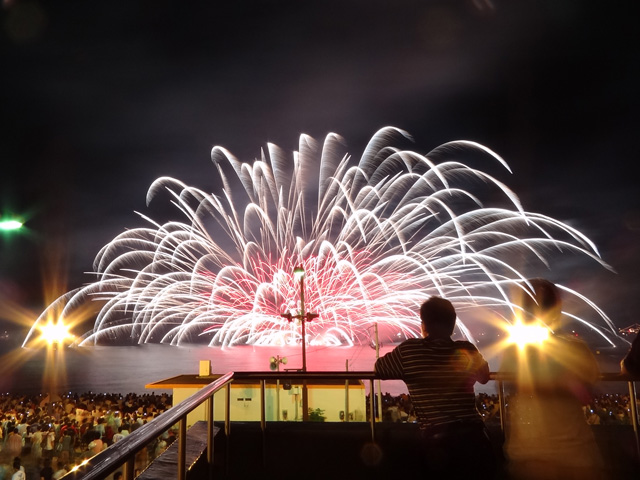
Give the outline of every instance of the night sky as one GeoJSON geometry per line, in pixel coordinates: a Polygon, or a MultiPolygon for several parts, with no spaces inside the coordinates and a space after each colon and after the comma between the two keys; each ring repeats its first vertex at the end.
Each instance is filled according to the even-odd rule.
{"type": "Polygon", "coordinates": [[[459,139],[478,141],[499,153],[514,170],[498,174],[520,197],[526,210],[542,213],[566,222],[591,237],[614,273],[588,262],[565,266],[549,275],[594,299],[620,327],[638,322],[640,255],[640,199],[637,191],[640,64],[637,2],[591,2],[583,0],[494,1],[292,1],[174,2],[161,0],[114,2],[4,0],[0,15],[0,156],[0,211],[26,216],[27,232],[0,236],[0,285],[2,296],[38,311],[44,307],[43,270],[55,252],[64,251],[67,259],[61,264],[70,290],[92,279],[86,275],[99,248],[125,229],[144,225],[135,212],[154,213],[145,204],[146,190],[155,178],[167,175],[216,194],[220,187],[210,159],[211,146],[221,145],[246,162],[256,158],[268,141],[292,152],[302,132],[320,140],[333,131],[345,137],[349,153],[358,158],[370,137],[382,126],[391,125],[407,130],[415,140],[411,148],[424,154],[444,142],[459,139]]]}

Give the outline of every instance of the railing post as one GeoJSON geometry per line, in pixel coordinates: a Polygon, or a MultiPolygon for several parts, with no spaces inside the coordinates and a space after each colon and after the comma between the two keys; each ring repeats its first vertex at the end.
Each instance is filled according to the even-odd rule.
{"type": "Polygon", "coordinates": [[[186,415],[180,419],[179,424],[178,449],[178,457],[177,461],[178,467],[178,480],[186,480],[186,444],[187,424],[186,426],[187,419],[186,415]]]}
{"type": "Polygon", "coordinates": [[[375,442],[375,419],[376,417],[374,409],[375,405],[374,397],[375,395],[374,384],[374,380],[370,378],[370,393],[369,398],[370,406],[369,411],[370,409],[370,419],[371,435],[371,439],[372,443],[375,442]]]}
{"type": "MultiPolygon", "coordinates": [[[[347,378],[345,381],[345,413],[344,420],[345,422],[349,422],[349,381],[347,378]]],[[[348,360],[346,362],[345,368],[346,366],[345,371],[347,372],[349,371],[349,367],[348,360]]]]}
{"type": "Polygon", "coordinates": [[[639,424],[637,404],[637,394],[634,381],[629,381],[628,384],[630,400],[631,415],[631,419],[633,427],[636,446],[636,453],[640,461],[640,439],[639,424]]]}
{"type": "Polygon", "coordinates": [[[266,380],[261,378],[260,383],[260,421],[261,429],[264,433],[266,426],[266,396],[265,392],[266,386],[265,388],[266,380]]]}
{"type": "Polygon", "coordinates": [[[263,466],[266,470],[267,463],[266,422],[266,396],[265,392],[266,386],[266,380],[261,378],[260,383],[260,420],[262,439],[262,448],[263,466]]]}
{"type": "Polygon", "coordinates": [[[345,422],[349,422],[349,379],[345,380],[345,422]]]}
{"type": "Polygon", "coordinates": [[[230,469],[229,461],[230,459],[230,446],[231,448],[230,436],[230,384],[225,385],[225,414],[224,427],[226,443],[225,456],[225,469],[228,475],[230,469]]]}
{"type": "Polygon", "coordinates": [[[309,421],[309,411],[308,396],[307,379],[305,378],[302,383],[302,417],[305,422],[309,421]]]}
{"type": "Polygon", "coordinates": [[[225,385],[225,434],[228,436],[230,433],[230,384],[225,385]]]}
{"type": "Polygon", "coordinates": [[[280,419],[280,414],[281,410],[280,403],[280,382],[279,378],[277,379],[276,380],[276,419],[279,423],[280,419]]]}
{"type": "Polygon", "coordinates": [[[135,456],[126,461],[123,465],[123,479],[126,480],[132,480],[134,479],[135,467],[135,456]]]}
{"type": "Polygon", "coordinates": [[[497,385],[499,405],[500,419],[500,423],[502,432],[504,437],[506,434],[506,403],[504,389],[504,382],[501,380],[497,380],[497,385]]]}
{"type": "Polygon", "coordinates": [[[209,473],[209,477],[213,478],[214,450],[214,438],[215,434],[214,432],[215,428],[214,423],[214,393],[207,400],[207,460],[209,473]]]}

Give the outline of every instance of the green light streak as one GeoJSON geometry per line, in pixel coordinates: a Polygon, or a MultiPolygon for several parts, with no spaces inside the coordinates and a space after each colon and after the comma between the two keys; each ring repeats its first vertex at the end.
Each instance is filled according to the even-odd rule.
{"type": "Polygon", "coordinates": [[[22,228],[23,224],[22,222],[14,219],[8,219],[4,220],[0,220],[0,230],[5,231],[13,231],[18,230],[22,228]]]}

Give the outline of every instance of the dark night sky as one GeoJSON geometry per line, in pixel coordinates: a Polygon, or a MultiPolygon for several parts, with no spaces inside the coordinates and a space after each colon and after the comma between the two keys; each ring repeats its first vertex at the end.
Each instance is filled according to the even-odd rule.
{"type": "Polygon", "coordinates": [[[358,158],[369,137],[387,124],[405,129],[416,139],[412,149],[425,153],[444,142],[457,139],[477,140],[505,157],[514,172],[499,177],[519,194],[527,210],[546,214],[573,225],[594,240],[616,274],[588,265],[577,265],[553,275],[593,298],[621,326],[637,322],[640,220],[639,197],[637,192],[639,51],[637,2],[604,3],[580,0],[348,1],[171,2],[163,0],[114,2],[4,0],[0,16],[0,156],[0,210],[27,215],[28,234],[0,238],[0,288],[12,299],[36,309],[43,307],[41,267],[57,245],[67,251],[69,288],[81,286],[99,248],[125,229],[143,225],[134,211],[147,212],[145,193],[153,179],[167,174],[214,193],[219,186],[209,156],[212,145],[222,145],[243,160],[253,160],[268,141],[292,152],[302,132],[319,139],[334,131],[346,139],[349,152],[358,158]]]}

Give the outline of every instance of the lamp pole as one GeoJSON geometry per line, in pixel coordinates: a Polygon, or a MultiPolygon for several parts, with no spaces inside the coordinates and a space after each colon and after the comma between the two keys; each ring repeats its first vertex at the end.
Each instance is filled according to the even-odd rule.
{"type": "MultiPolygon", "coordinates": [[[[300,286],[300,314],[302,343],[302,371],[307,372],[306,359],[306,331],[305,326],[307,318],[306,317],[304,291],[304,281],[305,273],[302,267],[299,266],[294,269],[294,275],[299,278],[300,286]]],[[[308,400],[308,393],[306,380],[304,378],[302,388],[302,399],[303,421],[309,421],[308,400]]]]}
{"type": "MultiPolygon", "coordinates": [[[[305,272],[303,266],[299,266],[294,269],[294,277],[299,281],[300,289],[300,311],[298,315],[292,315],[289,311],[280,315],[290,321],[294,318],[300,319],[301,323],[302,349],[302,372],[307,372],[306,353],[306,322],[318,317],[319,315],[315,313],[306,312],[304,290],[304,282],[305,272]]],[[[308,396],[306,380],[305,378],[302,386],[303,420],[307,421],[309,419],[308,404],[308,396]]]]}
{"type": "Polygon", "coordinates": [[[300,288],[300,316],[301,324],[302,346],[302,371],[305,372],[307,371],[306,360],[306,332],[305,325],[307,320],[306,315],[305,307],[304,284],[305,273],[303,268],[299,266],[294,269],[294,275],[299,278],[300,288]]]}
{"type": "Polygon", "coordinates": [[[300,265],[294,269],[294,275],[300,286],[300,312],[296,315],[292,315],[290,312],[282,313],[281,316],[291,322],[294,318],[301,320],[302,351],[302,367],[300,371],[305,372],[307,371],[306,355],[306,328],[305,323],[311,321],[319,316],[317,313],[307,312],[305,306],[304,283],[305,271],[300,265]]]}

